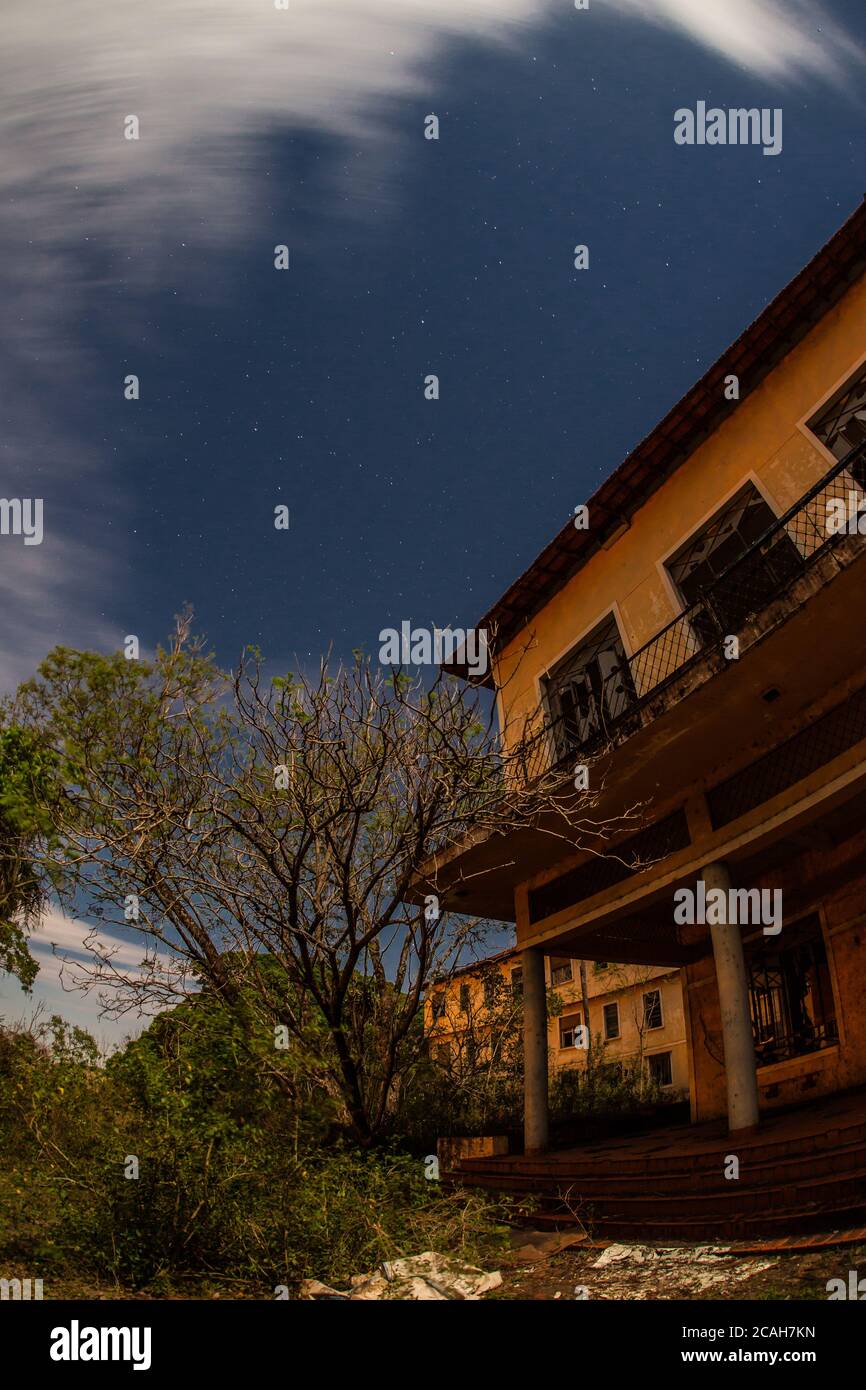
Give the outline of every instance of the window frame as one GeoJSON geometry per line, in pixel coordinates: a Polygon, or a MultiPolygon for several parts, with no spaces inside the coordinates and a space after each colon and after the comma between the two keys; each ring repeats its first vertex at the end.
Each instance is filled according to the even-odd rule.
{"type": "MultiPolygon", "coordinates": [[[[634,650],[629,640],[618,602],[614,603],[598,615],[551,660],[546,667],[535,676],[536,706],[549,726],[558,726],[560,714],[551,697],[556,683],[556,675],[568,667],[582,647],[590,644],[594,634],[611,621],[615,627],[624,659],[626,670],[630,676],[629,662],[634,650]]],[[[639,694],[635,688],[635,695],[639,700],[639,694]]]]}
{"type": "Polygon", "coordinates": [[[672,1050],[667,1049],[647,1055],[646,1059],[648,1072],[651,1080],[658,1084],[660,1089],[670,1089],[673,1085],[672,1050]],[[668,1081],[658,1081],[653,1072],[653,1064],[662,1059],[666,1059],[667,1063],[667,1072],[670,1078],[668,1081]]]}
{"type": "Polygon", "coordinates": [[[558,1051],[583,1051],[573,1042],[566,1044],[563,1040],[564,1033],[574,1033],[576,1029],[583,1026],[583,1010],[579,1009],[560,1016],[558,1022],[558,1051]],[[564,1026],[568,1021],[571,1025],[568,1029],[564,1026]]]}
{"type": "Polygon", "coordinates": [[[777,520],[782,516],[784,510],[762,480],[754,471],[750,470],[739,478],[722,496],[715,498],[712,505],[703,515],[696,519],[681,533],[679,538],[656,560],[656,569],[663,586],[671,601],[671,621],[685,612],[688,606],[671,575],[668,566],[675,558],[714,518],[720,511],[724,510],[747,485],[751,484],[760,495],[777,520]]]}
{"type": "Polygon", "coordinates": [[[642,991],[643,1011],[643,1027],[645,1032],[658,1031],[664,1028],[665,1024],[664,1017],[664,1012],[661,987],[652,990],[642,991]],[[658,999],[658,1011],[660,1022],[657,1024],[649,1024],[648,1019],[647,1006],[646,1001],[652,995],[656,995],[658,999]]]}
{"type": "Polygon", "coordinates": [[[550,956],[550,986],[555,989],[560,985],[574,982],[574,963],[571,957],[556,957],[550,956]],[[555,977],[555,972],[568,967],[568,975],[562,979],[557,980],[555,977]]]}
{"type": "MultiPolygon", "coordinates": [[[[780,514],[753,480],[748,479],[712,512],[665,560],[669,580],[677,596],[682,614],[690,613],[689,624],[693,637],[701,648],[715,640],[717,622],[731,632],[740,631],[745,615],[737,610],[742,601],[736,581],[725,578],[739,565],[755,563],[757,576],[766,577],[770,593],[775,593],[792,566],[801,562],[802,553],[795,539],[786,531],[779,532],[772,544],[761,551],[760,562],[754,559],[754,542],[778,522],[780,514]],[[718,534],[697,563],[690,563],[690,554],[715,528],[718,534]],[[739,553],[721,563],[711,557],[729,547],[734,536],[742,548],[739,553]],[[694,586],[692,579],[698,572],[704,572],[704,578],[694,586]],[[754,508],[764,509],[755,520],[754,508]],[[738,514],[735,523],[730,521],[731,513],[738,514]],[[685,565],[689,566],[684,573],[677,572],[685,565]],[[752,551],[752,561],[746,559],[752,551]]],[[[738,572],[741,585],[743,571],[738,572]]]]}
{"type": "MultiPolygon", "coordinates": [[[[842,1040],[844,1023],[841,1008],[836,966],[824,911],[820,907],[797,915],[787,926],[787,943],[755,933],[744,940],[744,949],[751,1022],[758,1070],[762,1071],[810,1057],[815,1057],[838,1046],[842,1040]],[[768,957],[779,957],[800,951],[811,942],[820,945],[826,976],[826,997],[823,987],[818,991],[821,1003],[830,1007],[823,1010],[824,1018],[819,1027],[825,1029],[825,1035],[815,1046],[798,1049],[786,1054],[786,1046],[792,1035],[788,1032],[760,1037],[761,1023],[755,1012],[758,989],[757,966],[763,965],[765,982],[771,967],[768,957]],[[780,1057],[770,1057],[774,1044],[783,1051],[780,1057]]],[[[783,1002],[782,1017],[789,1018],[787,984],[791,972],[783,971],[783,980],[780,996],[783,1002]]]]}
{"type": "Polygon", "coordinates": [[[796,428],[827,463],[828,469],[838,462],[835,456],[812,430],[809,423],[830,406],[836,396],[842,393],[856,377],[866,371],[866,353],[862,353],[860,357],[850,364],[846,370],[822,396],[816,400],[796,423],[796,428]]]}

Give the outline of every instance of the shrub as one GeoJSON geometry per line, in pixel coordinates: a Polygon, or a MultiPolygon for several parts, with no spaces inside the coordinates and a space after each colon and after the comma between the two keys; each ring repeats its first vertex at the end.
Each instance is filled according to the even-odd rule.
{"type": "Polygon", "coordinates": [[[0,1184],[0,1255],[45,1272],[66,1270],[112,1279],[122,1286],[155,1292],[188,1279],[241,1284],[270,1295],[274,1287],[309,1276],[337,1283],[386,1259],[431,1248],[477,1258],[499,1242],[494,1204],[483,1196],[446,1193],[426,1179],[423,1161],[396,1147],[362,1151],[330,1138],[328,1098],[303,1106],[303,1078],[275,1074],[273,1056],[263,1061],[238,1048],[234,1025],[220,1012],[208,1008],[161,1016],[146,1034],[105,1064],[89,1036],[56,1020],[33,1033],[0,1031],[0,1142],[7,1157],[6,1180],[0,1184]],[[137,1158],[138,1178],[125,1176],[129,1155],[137,1158]]]}

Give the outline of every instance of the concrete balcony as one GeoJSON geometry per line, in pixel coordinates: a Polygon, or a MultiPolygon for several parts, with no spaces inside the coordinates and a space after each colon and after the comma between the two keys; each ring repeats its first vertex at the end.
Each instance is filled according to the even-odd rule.
{"type": "MultiPolygon", "coordinates": [[[[520,752],[523,775],[529,783],[559,766],[569,770],[576,761],[610,753],[741,657],[861,554],[863,537],[857,529],[861,506],[866,509],[866,450],[862,445],[833,467],[680,614],[609,674],[600,690],[589,692],[587,708],[581,719],[546,721],[520,752]],[[833,530],[830,523],[839,511],[845,512],[845,530],[833,530]],[[736,638],[737,658],[725,652],[731,638],[736,638]]],[[[866,534],[866,510],[861,521],[866,534]]]]}
{"type": "Polygon", "coordinates": [[[623,701],[616,718],[582,731],[546,725],[521,751],[519,775],[531,780],[552,769],[570,779],[575,763],[588,762],[599,799],[592,818],[603,822],[636,807],[632,826],[593,840],[584,836],[571,857],[564,839],[528,829],[462,846],[439,865],[439,883],[454,910],[516,921],[515,891],[527,884],[529,897],[519,941],[537,940],[535,922],[556,930],[568,903],[573,926],[614,909],[646,912],[650,885],[667,893],[678,872],[691,873],[692,861],[718,853],[737,860],[763,851],[777,839],[788,838],[866,788],[866,623],[862,620],[866,546],[866,509],[866,450],[858,449],[834,466],[748,549],[699,599],[626,660],[628,669],[615,674],[623,701]],[[561,891],[547,880],[584,874],[587,882],[562,882],[560,903],[540,901],[561,891]],[[850,520],[841,531],[829,524],[833,503],[850,520]],[[730,656],[730,637],[736,637],[737,657],[730,656]]]}

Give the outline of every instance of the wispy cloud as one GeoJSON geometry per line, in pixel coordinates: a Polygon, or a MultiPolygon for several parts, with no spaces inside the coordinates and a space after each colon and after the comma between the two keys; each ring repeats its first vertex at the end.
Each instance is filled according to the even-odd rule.
{"type": "Polygon", "coordinates": [[[114,965],[131,979],[142,975],[143,946],[135,941],[122,939],[77,918],[69,917],[55,909],[50,909],[45,914],[38,928],[30,938],[31,948],[39,960],[41,974],[47,979],[59,979],[65,965],[67,970],[74,970],[76,961],[86,966],[109,951],[114,965]]]}
{"type": "MultiPolygon", "coordinates": [[[[45,497],[47,540],[27,553],[18,542],[2,539],[4,603],[0,629],[0,683],[23,676],[53,641],[117,643],[101,612],[123,526],[123,467],[108,441],[77,435],[69,400],[95,389],[81,324],[112,317],[110,290],[121,280],[132,293],[176,281],[179,293],[219,294],[203,268],[202,250],[250,244],[270,193],[267,171],[253,153],[253,139],[287,129],[315,130],[365,146],[370,155],[348,177],[361,196],[339,206],[364,207],[362,179],[378,180],[410,140],[382,122],[395,97],[427,98],[431,60],[450,42],[466,39],[521,45],[530,27],[568,9],[577,25],[583,17],[563,0],[293,0],[285,12],[266,0],[153,0],[110,5],[104,0],[5,0],[0,13],[0,295],[3,299],[5,365],[0,376],[0,396],[7,408],[0,494],[45,497]],[[133,113],[142,123],[139,141],[123,139],[123,119],[133,113]],[[116,525],[94,524],[94,498],[116,525]]],[[[604,0],[613,44],[623,20],[651,22],[688,38],[752,73],[775,81],[840,80],[862,61],[862,51],[810,0],[604,0]]]]}
{"type": "Polygon", "coordinates": [[[143,969],[144,945],[132,940],[122,940],[79,919],[66,916],[55,909],[49,909],[30,939],[30,947],[39,965],[39,972],[32,994],[26,996],[12,977],[3,977],[0,986],[0,1014],[11,1020],[29,1020],[37,1010],[44,1016],[56,1013],[86,1029],[103,1043],[113,1045],[142,1031],[150,1021],[149,1017],[130,1012],[114,1019],[103,1012],[98,992],[88,992],[82,988],[94,966],[108,954],[114,970],[131,982],[142,980],[147,972],[143,969]]]}
{"type": "Polygon", "coordinates": [[[844,27],[838,24],[816,0],[606,0],[616,11],[680,32],[746,70],[781,83],[817,78],[827,81],[844,81],[864,63],[864,50],[844,27]]]}
{"type": "Polygon", "coordinates": [[[34,671],[51,647],[74,637],[77,644],[107,651],[119,647],[123,636],[101,616],[100,596],[110,586],[112,575],[110,554],[104,545],[93,544],[91,536],[74,536],[63,531],[63,513],[74,523],[74,515],[68,507],[58,508],[58,487],[47,489],[51,501],[45,538],[40,547],[25,547],[18,538],[3,538],[4,562],[0,584],[0,691],[9,690],[34,671]],[[67,601],[72,587],[73,605],[67,601]]]}

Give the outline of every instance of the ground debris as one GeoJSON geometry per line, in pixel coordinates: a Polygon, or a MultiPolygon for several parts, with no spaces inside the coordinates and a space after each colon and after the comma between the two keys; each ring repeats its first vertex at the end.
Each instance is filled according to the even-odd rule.
{"type": "Polygon", "coordinates": [[[428,1251],[416,1256],[384,1262],[377,1271],[352,1276],[349,1289],[341,1292],[314,1279],[303,1280],[298,1296],[302,1299],[442,1301],[453,1300],[477,1301],[485,1294],[499,1287],[503,1279],[498,1271],[488,1272],[436,1252],[428,1251]]]}
{"type": "Polygon", "coordinates": [[[735,1285],[773,1267],[776,1259],[739,1258],[725,1245],[700,1245],[687,1247],[610,1244],[591,1265],[591,1269],[603,1271],[603,1297],[658,1298],[660,1282],[664,1287],[664,1297],[675,1298],[703,1292],[708,1289],[735,1285]]]}
{"type": "Polygon", "coordinates": [[[573,1233],[565,1232],[545,1232],[529,1230],[514,1234],[514,1246],[508,1253],[506,1264],[534,1264],[558,1254],[568,1248],[589,1243],[589,1236],[584,1232],[573,1233]]]}

